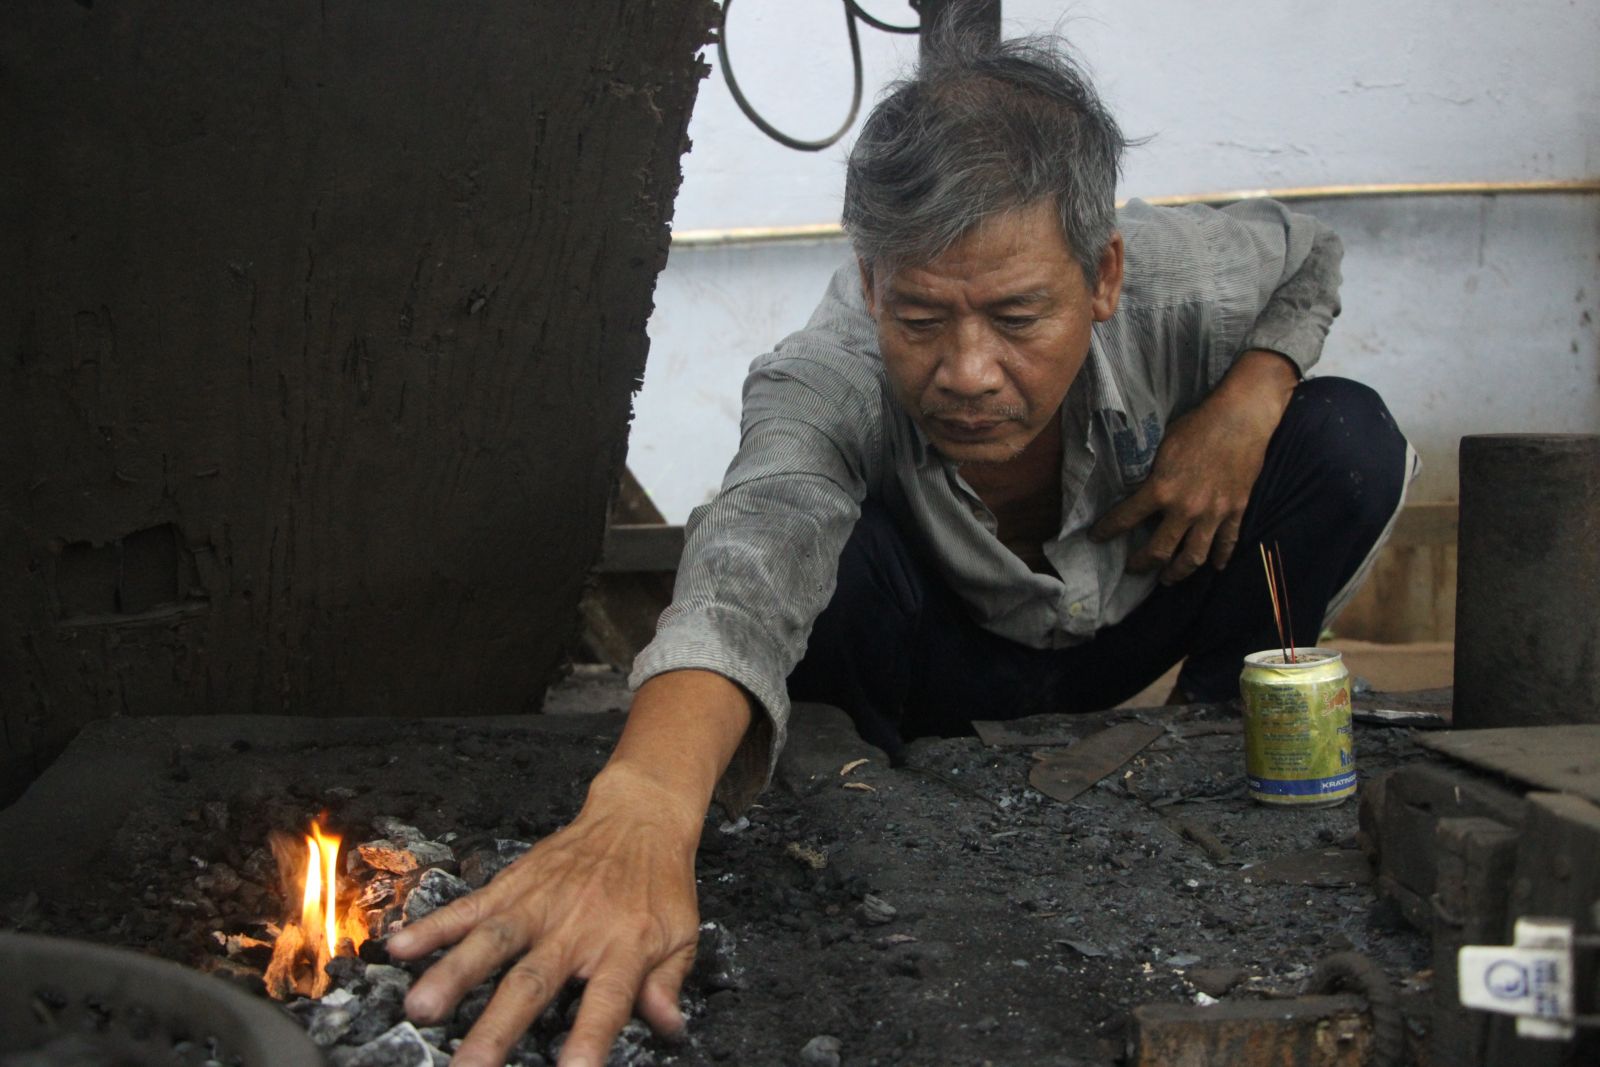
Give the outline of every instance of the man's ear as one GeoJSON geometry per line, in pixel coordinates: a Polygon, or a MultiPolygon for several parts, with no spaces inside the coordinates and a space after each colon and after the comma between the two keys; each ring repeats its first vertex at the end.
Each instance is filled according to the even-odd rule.
{"type": "Polygon", "coordinates": [[[1114,232],[1099,258],[1097,279],[1091,295],[1091,312],[1095,321],[1105,321],[1112,317],[1119,303],[1124,271],[1124,243],[1120,232],[1114,232]]]}
{"type": "Polygon", "coordinates": [[[877,312],[874,279],[872,268],[865,260],[858,256],[857,263],[861,278],[864,298],[868,312],[875,317],[877,312]]]}

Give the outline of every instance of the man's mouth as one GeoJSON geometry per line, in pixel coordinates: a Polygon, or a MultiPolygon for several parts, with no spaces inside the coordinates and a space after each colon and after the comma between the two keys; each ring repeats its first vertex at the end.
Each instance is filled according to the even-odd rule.
{"type": "Polygon", "coordinates": [[[942,417],[935,417],[930,420],[934,423],[938,436],[954,441],[971,441],[984,440],[993,436],[1006,425],[1007,420],[996,418],[983,418],[977,419],[942,417]]]}

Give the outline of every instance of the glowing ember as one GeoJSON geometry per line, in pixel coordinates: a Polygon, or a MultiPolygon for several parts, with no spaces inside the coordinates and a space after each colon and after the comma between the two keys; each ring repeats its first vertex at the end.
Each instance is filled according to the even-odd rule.
{"type": "Polygon", "coordinates": [[[315,821],[305,839],[303,852],[281,835],[272,841],[282,876],[291,895],[297,890],[301,900],[299,921],[287,920],[274,944],[273,955],[265,976],[268,993],[282,1000],[293,994],[317,997],[326,992],[331,982],[324,967],[337,954],[351,954],[366,938],[365,926],[359,916],[339,913],[337,860],[341,838],[326,833],[315,821]]]}

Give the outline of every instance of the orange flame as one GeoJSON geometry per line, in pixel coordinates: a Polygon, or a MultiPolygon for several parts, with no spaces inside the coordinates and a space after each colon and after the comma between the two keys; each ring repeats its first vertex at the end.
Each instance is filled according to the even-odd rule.
{"type": "Polygon", "coordinates": [[[273,956],[266,973],[266,982],[270,992],[281,999],[295,993],[317,997],[326,992],[330,982],[324,967],[341,948],[341,934],[356,949],[366,938],[366,930],[359,916],[346,915],[341,923],[338,895],[338,856],[341,838],[324,832],[320,825],[314,822],[306,837],[299,922],[287,921],[274,946],[273,956]]]}

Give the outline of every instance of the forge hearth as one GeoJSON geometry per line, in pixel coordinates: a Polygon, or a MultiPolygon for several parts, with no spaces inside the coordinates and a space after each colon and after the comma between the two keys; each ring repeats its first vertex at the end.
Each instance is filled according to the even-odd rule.
{"type": "MultiPolygon", "coordinates": [[[[661,1045],[636,1025],[619,1046],[620,1063],[782,1063],[836,1049],[843,1063],[1116,1063],[1138,1004],[1300,993],[1316,964],[1336,951],[1362,951],[1406,991],[1418,992],[1428,946],[1377,899],[1355,846],[1356,805],[1300,812],[1265,809],[1244,797],[1236,717],[1221,708],[1142,710],[1163,736],[1133,762],[1068,805],[1026,787],[1034,743],[991,749],[975,738],[917,742],[908,768],[893,769],[823,710],[802,708],[778,782],[742,822],[709,819],[700,850],[701,958],[685,989],[691,1035],[687,1046],[661,1045]]],[[[474,886],[573,815],[620,728],[620,715],[445,720],[125,719],[94,723],[21,802],[0,814],[0,854],[17,863],[0,894],[0,924],[141,949],[224,975],[268,937],[238,924],[285,906],[265,839],[270,831],[299,834],[317,813],[345,837],[344,877],[366,914],[394,909],[385,879],[429,880],[430,904],[457,889],[445,876],[474,886]]],[[[397,1014],[413,969],[391,965],[376,939],[333,963],[333,993],[292,1006],[302,1025],[337,1051],[357,1037],[448,1046],[488,997],[475,990],[450,1026],[410,1031],[397,1014]]],[[[1357,757],[1364,777],[1422,757],[1407,730],[1359,727],[1357,757]]],[[[533,1029],[522,1063],[547,1061],[558,1048],[574,1001],[570,989],[533,1029]]],[[[1132,713],[1036,720],[1033,734],[1084,737],[1132,713]]]]}

